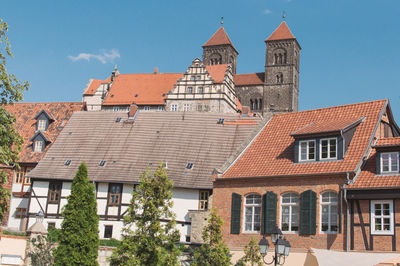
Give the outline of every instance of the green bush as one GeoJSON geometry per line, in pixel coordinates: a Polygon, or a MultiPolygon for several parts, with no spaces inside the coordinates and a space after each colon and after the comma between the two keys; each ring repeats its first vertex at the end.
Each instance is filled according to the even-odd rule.
{"type": "Polygon", "coordinates": [[[116,239],[112,238],[110,239],[101,239],[100,242],[100,246],[117,247],[120,245],[121,241],[120,241],[116,239]]]}
{"type": "Polygon", "coordinates": [[[16,232],[5,230],[3,230],[2,233],[4,235],[20,236],[27,236],[26,232],[16,232]]]}

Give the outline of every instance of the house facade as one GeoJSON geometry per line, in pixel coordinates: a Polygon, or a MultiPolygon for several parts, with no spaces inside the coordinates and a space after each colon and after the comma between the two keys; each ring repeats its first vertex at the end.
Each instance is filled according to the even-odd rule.
{"type": "Polygon", "coordinates": [[[105,110],[110,111],[128,111],[131,103],[135,103],[143,111],[178,111],[188,110],[202,112],[225,112],[240,111],[242,105],[249,107],[251,112],[261,114],[298,111],[300,45],[288,27],[284,20],[266,40],[265,66],[259,66],[264,72],[237,74],[238,52],[222,25],[202,47],[203,51],[203,58],[193,60],[186,73],[159,73],[156,67],[153,73],[139,74],[120,74],[116,68],[107,80],[97,80],[91,79],[85,89],[83,100],[87,105],[89,111],[105,110]]]}
{"type": "Polygon", "coordinates": [[[174,204],[173,210],[176,214],[177,228],[181,231],[181,242],[196,242],[201,241],[199,232],[192,232],[201,229],[191,223],[207,216],[207,211],[211,203],[212,193],[212,171],[230,157],[259,125],[259,119],[251,117],[244,118],[237,114],[229,114],[186,112],[146,112],[137,110],[137,106],[132,105],[129,112],[75,112],[68,123],[44,158],[40,162],[28,175],[31,180],[27,228],[33,224],[35,214],[41,211],[45,214],[44,225],[60,227],[62,221],[61,212],[70,192],[71,183],[81,162],[85,162],[88,168],[89,179],[95,184],[98,213],[100,217],[99,231],[101,238],[120,238],[123,220],[130,202],[132,191],[139,182],[140,175],[147,169],[152,171],[163,161],[166,165],[168,175],[174,182],[173,198],[174,204]]]}
{"type": "Polygon", "coordinates": [[[293,249],[306,251],[310,248],[341,250],[399,250],[400,238],[395,237],[397,228],[395,219],[397,194],[392,191],[397,186],[389,181],[397,178],[398,168],[398,154],[394,144],[387,148],[382,140],[389,139],[390,143],[398,143],[399,129],[393,119],[388,100],[382,100],[313,110],[276,115],[269,120],[258,134],[240,154],[231,158],[229,163],[218,169],[213,182],[213,204],[218,210],[219,215],[226,221],[223,227],[224,239],[231,248],[242,248],[253,237],[259,239],[264,235],[268,237],[277,224],[293,249]],[[372,171],[367,166],[377,166],[374,150],[382,151],[380,160],[384,173],[372,171]],[[382,184],[374,192],[369,189],[378,183],[382,184]],[[367,176],[372,182],[363,182],[367,176]],[[384,179],[388,182],[378,182],[384,179]],[[367,184],[365,189],[361,184],[367,184]]]}
{"type": "Polygon", "coordinates": [[[28,196],[31,183],[30,179],[26,176],[37,164],[48,150],[68,121],[74,111],[78,111],[84,108],[83,104],[78,102],[60,102],[58,103],[17,103],[4,106],[2,107],[13,114],[16,119],[15,126],[17,131],[23,138],[24,142],[20,153],[18,162],[19,168],[15,166],[9,167],[0,167],[6,170],[8,177],[8,188],[11,192],[9,211],[4,217],[3,224],[12,229],[17,230],[24,230],[26,226],[26,213],[28,206],[28,196]]]}

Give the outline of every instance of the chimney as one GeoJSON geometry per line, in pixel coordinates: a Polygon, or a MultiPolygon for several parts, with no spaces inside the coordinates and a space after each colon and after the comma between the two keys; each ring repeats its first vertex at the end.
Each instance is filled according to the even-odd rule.
{"type": "Polygon", "coordinates": [[[158,74],[158,68],[156,66],[154,69],[154,74],[158,74]]]}
{"type": "Polygon", "coordinates": [[[128,113],[128,119],[133,120],[135,118],[138,108],[138,107],[134,102],[130,105],[130,109],[128,113]]]}

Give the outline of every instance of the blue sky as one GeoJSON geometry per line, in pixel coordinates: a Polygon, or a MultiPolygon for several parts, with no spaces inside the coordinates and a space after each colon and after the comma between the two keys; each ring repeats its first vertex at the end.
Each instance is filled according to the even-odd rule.
{"type": "Polygon", "coordinates": [[[8,60],[8,70],[20,79],[29,81],[32,87],[25,95],[25,102],[80,101],[82,93],[90,78],[105,79],[117,64],[121,73],[149,73],[157,66],[160,72],[184,72],[193,59],[202,55],[202,46],[220,26],[220,17],[224,16],[224,27],[239,53],[238,62],[238,73],[262,72],[264,67],[265,49],[264,41],[282,21],[281,14],[284,9],[287,14],[286,22],[302,47],[300,63],[300,92],[299,105],[302,110],[380,99],[389,98],[396,120],[400,122],[400,54],[397,49],[400,45],[400,0],[368,0],[364,1],[346,0],[213,0],[195,1],[191,0],[103,1],[15,1],[2,1],[0,12],[0,17],[9,24],[9,37],[15,58],[8,60]]]}

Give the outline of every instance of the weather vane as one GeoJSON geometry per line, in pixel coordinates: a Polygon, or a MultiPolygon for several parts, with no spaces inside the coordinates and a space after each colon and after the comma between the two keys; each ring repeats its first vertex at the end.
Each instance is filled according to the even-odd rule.
{"type": "Polygon", "coordinates": [[[222,26],[224,22],[223,21],[223,17],[221,17],[221,23],[220,21],[221,25],[222,26]]]}
{"type": "Polygon", "coordinates": [[[283,10],[282,15],[283,20],[285,20],[286,16],[286,12],[284,11],[283,10]]]}

